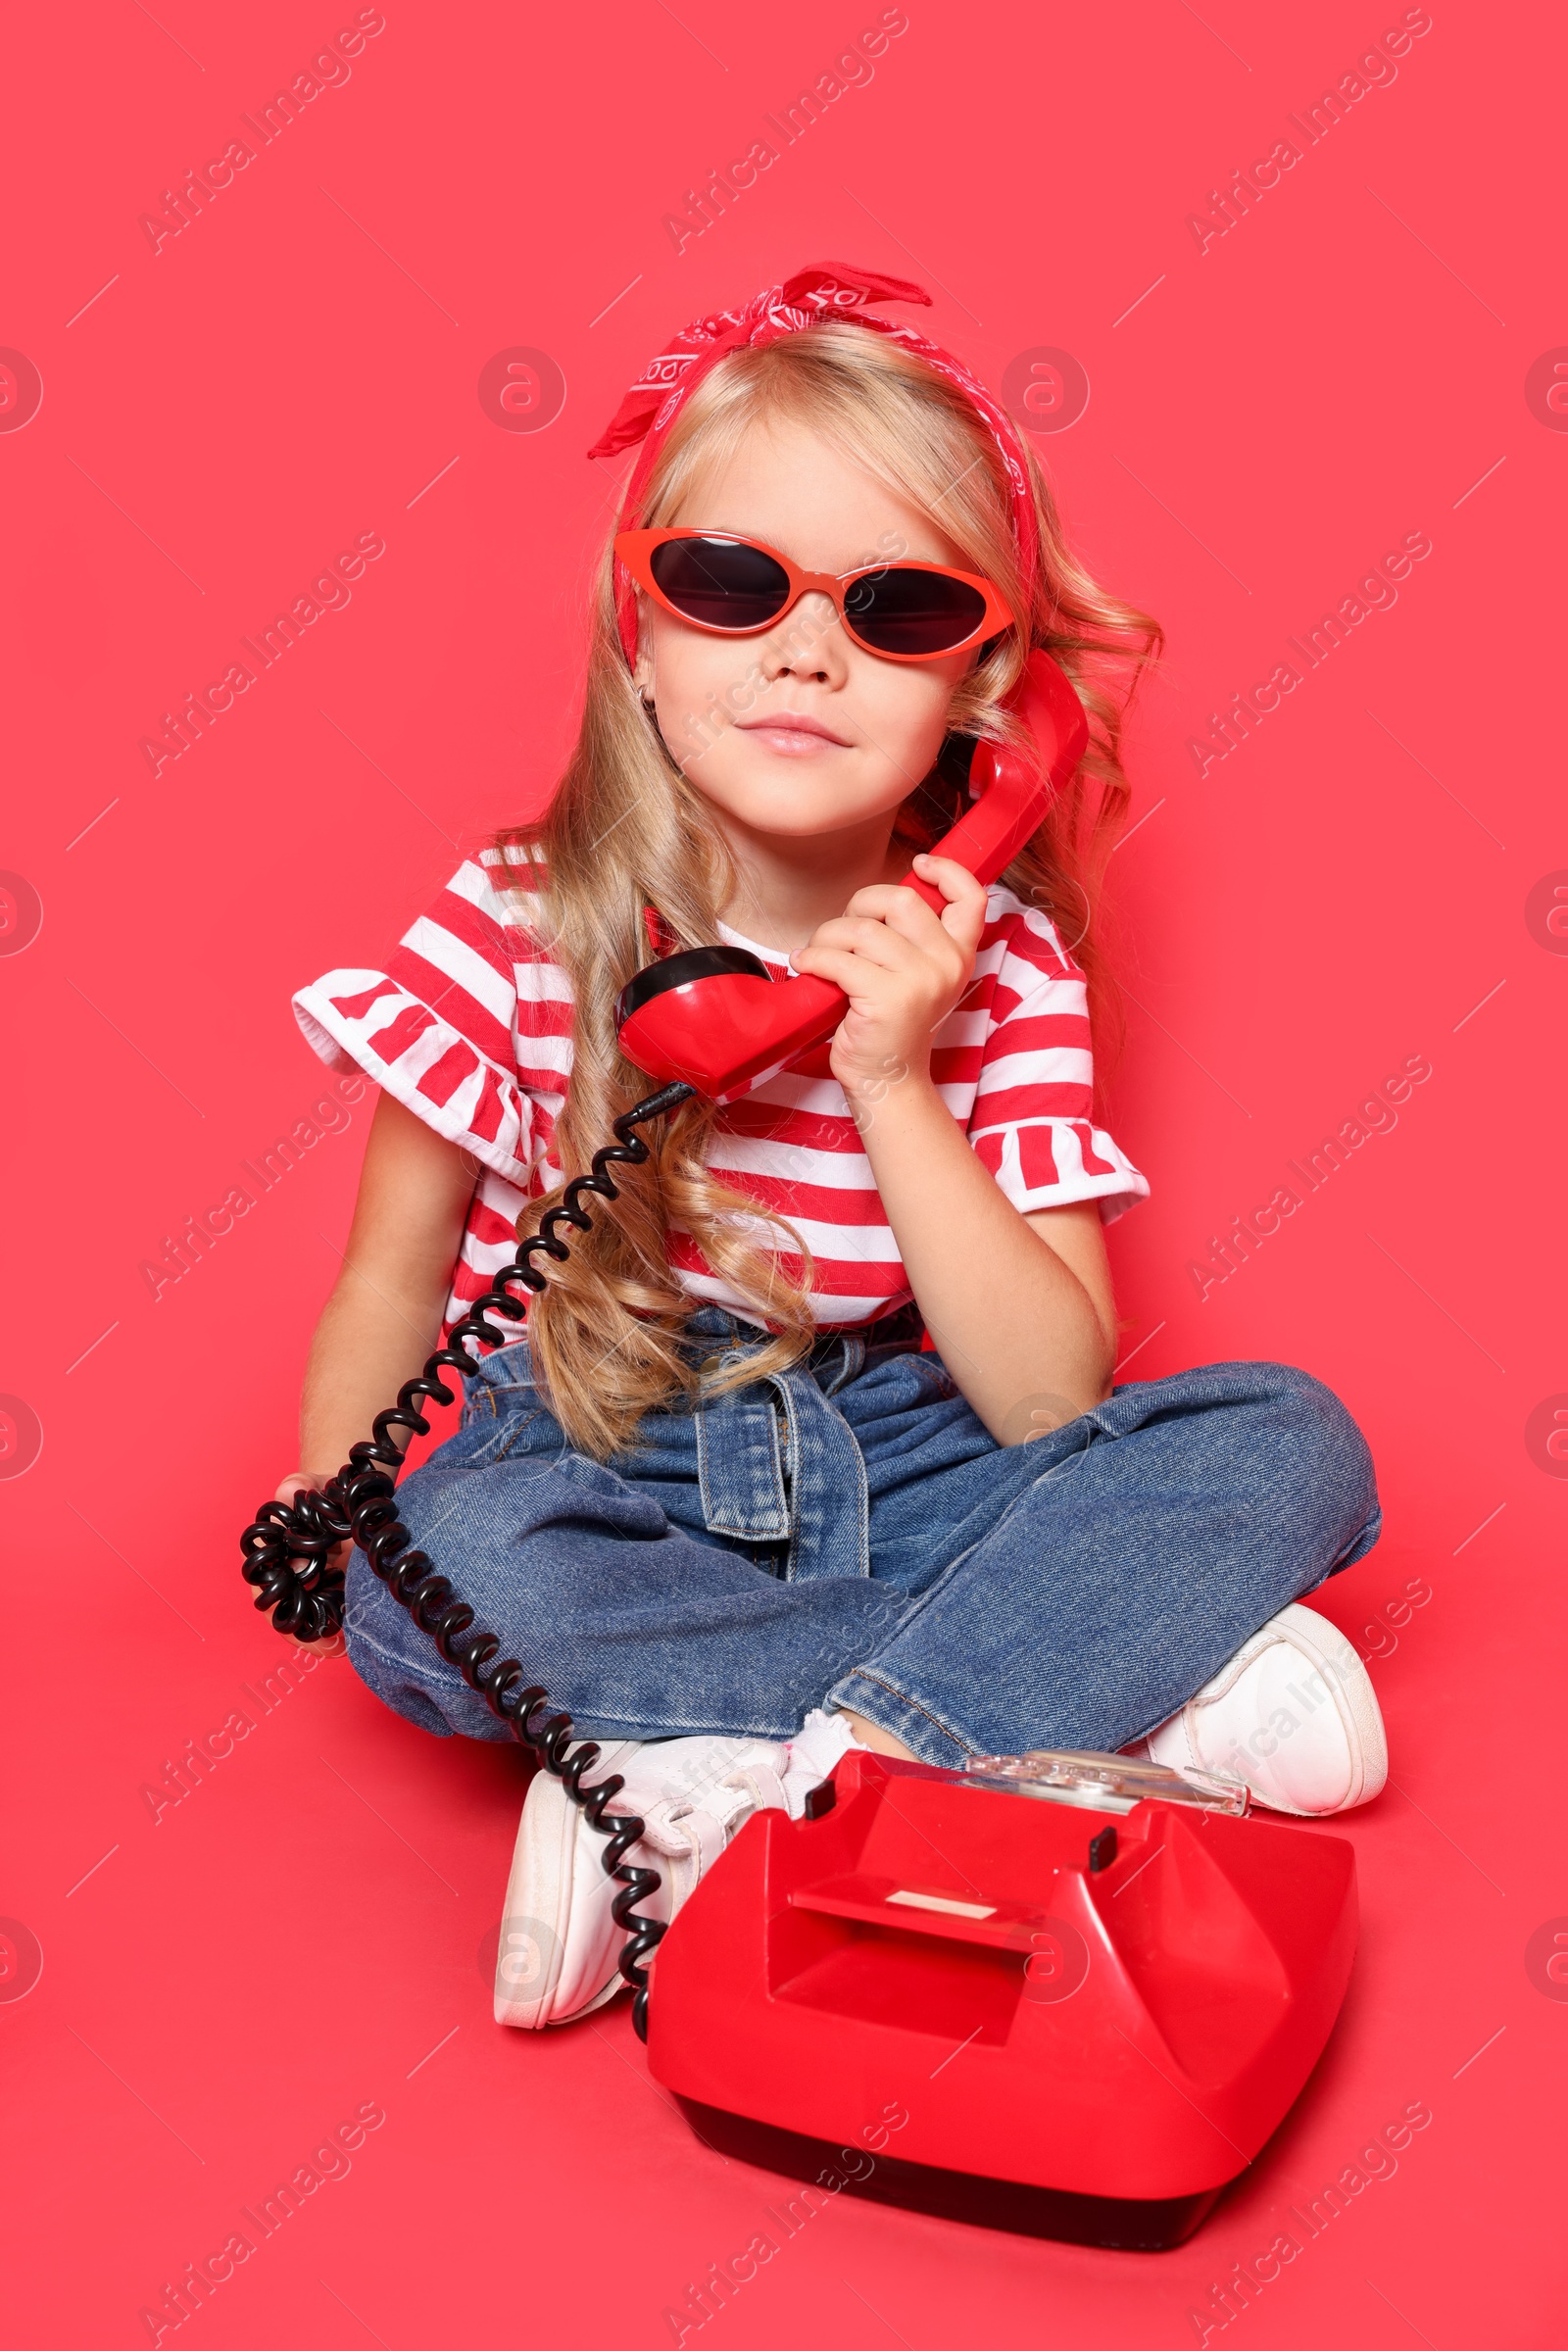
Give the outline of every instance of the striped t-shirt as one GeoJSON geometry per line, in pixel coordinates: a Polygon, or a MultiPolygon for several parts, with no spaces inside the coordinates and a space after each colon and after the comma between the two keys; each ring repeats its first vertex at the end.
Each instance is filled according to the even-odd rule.
{"type": "MultiPolygon", "coordinates": [[[[405,935],[384,970],[335,969],[294,997],[305,1037],[331,1068],[359,1068],[479,1163],[480,1171],[455,1274],[447,1317],[455,1321],[515,1250],[515,1223],[525,1204],[564,1180],[551,1149],[572,1063],[569,977],[532,934],[500,850],[464,862],[430,909],[405,935]]],[[[1051,922],[1000,884],[990,887],[986,924],[968,991],[933,1033],[932,1077],[943,1099],[1009,1200],[1024,1213],[1094,1199],[1106,1222],[1149,1193],[1149,1183],[1093,1118],[1093,1074],[1084,974],[1065,953],[1051,922]]],[[[912,1293],[825,1042],[789,1070],[764,1079],[719,1111],[707,1164],[726,1188],[786,1218],[812,1252],[812,1311],[824,1328],[860,1325],[904,1305],[912,1293]]],[[[668,1262],[688,1295],[746,1312],[743,1302],[708,1267],[689,1234],[671,1230],[668,1262]]],[[[787,979],[787,957],[722,929],[722,939],[759,955],[787,979]]],[[[780,1267],[799,1282],[803,1260],[785,1244],[780,1267]]],[[[768,1249],[783,1237],[760,1221],[754,1238],[768,1249]]]]}

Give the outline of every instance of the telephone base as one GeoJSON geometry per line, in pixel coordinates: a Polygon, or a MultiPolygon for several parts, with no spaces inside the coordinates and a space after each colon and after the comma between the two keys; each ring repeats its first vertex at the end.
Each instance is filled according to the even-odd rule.
{"type": "MultiPolygon", "coordinates": [[[[1181,2244],[1198,2229],[1231,2182],[1184,2195],[1155,2199],[1108,2197],[1049,2188],[953,2171],[796,2132],[710,2107],[676,2093],[676,2101],[696,2135],[718,2155],[810,2184],[818,2191],[810,2209],[820,2209],[821,2196],[843,2193],[978,2227],[1111,2250],[1163,2251],[1181,2244]]],[[[790,2231],[805,2223],[800,2207],[791,2215],[788,2197],[781,2197],[780,2225],[790,2231]]]]}
{"type": "Polygon", "coordinates": [[[777,1808],[757,1811],[687,1899],[658,1950],[648,2043],[650,2072],[715,2144],[791,2173],[809,2161],[821,2194],[841,2188],[1028,2233],[1152,2251],[1190,2234],[1279,2128],[1319,2059],[1345,1995],[1357,1935],[1353,1849],[1341,1837],[1147,1796],[1116,1812],[1043,1801],[1004,1780],[851,1750],[796,1821],[777,1808]]]}

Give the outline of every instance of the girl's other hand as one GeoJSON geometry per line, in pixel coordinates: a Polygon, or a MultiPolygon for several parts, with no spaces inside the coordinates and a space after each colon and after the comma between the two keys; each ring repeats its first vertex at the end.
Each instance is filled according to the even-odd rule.
{"type": "Polygon", "coordinates": [[[309,1472],[298,1470],[285,1476],[278,1486],[274,1498],[285,1505],[291,1505],[299,1494],[310,1491],[322,1491],[329,1482],[332,1472],[309,1472]]]}
{"type": "MultiPolygon", "coordinates": [[[[276,1489],[274,1500],[290,1507],[301,1493],[323,1491],[333,1473],[294,1471],[285,1476],[276,1489]]],[[[346,1541],[335,1547],[328,1556],[328,1564],[340,1570],[346,1567],[350,1545],[346,1541]]],[[[324,1641],[319,1642],[298,1642],[302,1646],[321,1647],[327,1644],[324,1641]]],[[[342,1639],[339,1634],[326,1637],[327,1641],[342,1639]]]]}
{"type": "Polygon", "coordinates": [[[857,891],[844,913],[818,926],[806,947],[791,956],[794,969],[832,981],[849,999],[850,1007],[833,1040],[829,1062],[856,1114],[873,1107],[894,1085],[912,1075],[929,1084],[931,1033],[961,999],[969,984],[986,915],[986,888],[958,861],[921,854],[912,864],[918,878],[939,888],[946,903],[941,916],[902,885],[878,884],[857,891]]]}

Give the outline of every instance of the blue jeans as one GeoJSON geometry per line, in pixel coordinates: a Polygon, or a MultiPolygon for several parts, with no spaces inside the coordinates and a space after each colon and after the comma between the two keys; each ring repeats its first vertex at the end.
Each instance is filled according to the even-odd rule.
{"type": "MultiPolygon", "coordinates": [[[[812,1707],[854,1709],[934,1765],[1043,1746],[1113,1751],[1170,1716],[1280,1609],[1369,1551],[1382,1524],[1367,1445],[1341,1402],[1305,1373],[1268,1364],[1227,1363],[1123,1387],[1084,1415],[1028,1444],[999,1446],[932,1353],[851,1334],[818,1346],[809,1363],[698,1405],[646,1415],[635,1448],[603,1465],[572,1452],[532,1381],[525,1342],[492,1353],[467,1382],[462,1426],[399,1491],[414,1539],[584,1736],[653,1739],[705,1732],[789,1739],[812,1707]]],[[[355,1552],[348,1571],[347,1648],[359,1676],[397,1712],[436,1734],[508,1735],[355,1552]]],[[[687,1327],[704,1356],[756,1347],[756,1332],[710,1307],[687,1327]]]]}

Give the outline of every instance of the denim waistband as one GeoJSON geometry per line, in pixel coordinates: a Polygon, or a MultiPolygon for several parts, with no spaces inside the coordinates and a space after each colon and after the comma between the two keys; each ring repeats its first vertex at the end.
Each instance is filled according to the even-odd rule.
{"type": "MultiPolygon", "coordinates": [[[[823,1383],[829,1395],[859,1371],[870,1348],[918,1351],[926,1333],[919,1307],[911,1300],[890,1313],[870,1322],[820,1331],[801,1364],[815,1376],[828,1375],[823,1383]]],[[[698,1308],[685,1325],[678,1343],[704,1366],[708,1361],[760,1349],[769,1343],[769,1335],[760,1327],[720,1306],[698,1308]]]]}

